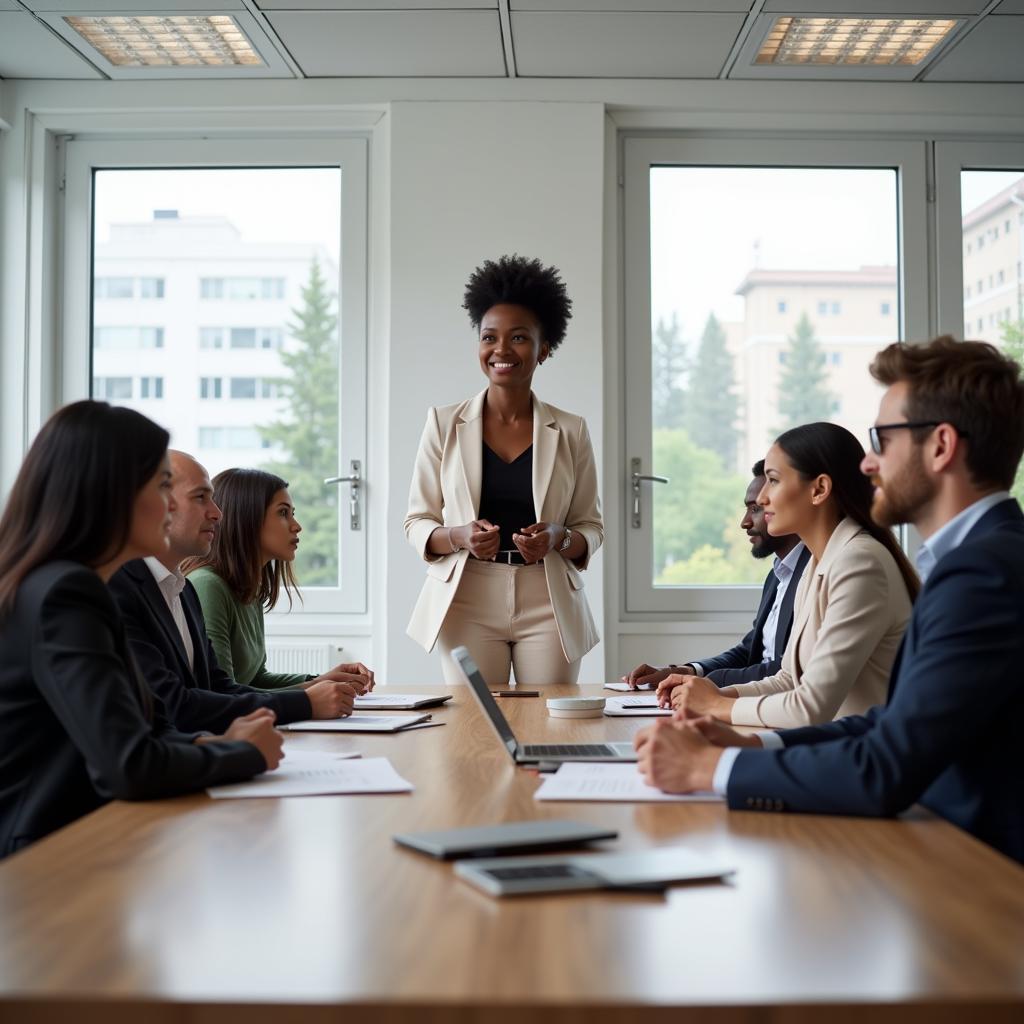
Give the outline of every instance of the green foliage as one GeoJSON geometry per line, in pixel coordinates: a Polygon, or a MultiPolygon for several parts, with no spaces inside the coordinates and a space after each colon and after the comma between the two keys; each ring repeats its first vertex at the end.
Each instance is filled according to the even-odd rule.
{"type": "Polygon", "coordinates": [[[719,454],[696,445],[684,430],[656,429],[653,434],[653,463],[656,473],[670,477],[669,485],[653,485],[654,571],[656,584],[755,583],[765,574],[749,553],[749,544],[738,525],[743,513],[743,497],[749,480],[744,476],[723,473],[719,454]]]}
{"type": "Polygon", "coordinates": [[[739,399],[736,392],[733,358],[726,345],[726,334],[718,319],[711,312],[705,325],[689,379],[685,400],[683,425],[693,442],[701,448],[714,452],[718,456],[721,468],[731,472],[736,470],[739,436],[737,422],[739,415],[739,399]]]}
{"type": "Polygon", "coordinates": [[[313,262],[307,284],[302,290],[302,307],[291,311],[295,321],[288,325],[289,336],[297,344],[285,346],[279,357],[289,375],[276,380],[280,395],[287,401],[287,412],[281,420],[259,428],[262,436],[282,452],[282,458],[263,467],[289,481],[289,490],[303,529],[294,572],[301,585],[337,586],[338,582],[338,490],[324,487],[323,478],[334,473],[338,465],[339,360],[335,295],[329,289],[317,262],[313,262]]]}
{"type": "Polygon", "coordinates": [[[659,318],[652,340],[652,423],[655,428],[677,428],[682,426],[683,408],[683,389],[681,383],[686,371],[685,345],[680,337],[677,317],[673,315],[671,323],[667,325],[659,318]]]}
{"type": "MultiPolygon", "coordinates": [[[[1002,327],[1002,346],[1005,352],[1017,361],[1024,369],[1024,320],[1019,320],[1015,322],[1005,322],[1002,327]]],[[[1017,477],[1011,490],[1012,495],[1024,505],[1024,467],[1018,469],[1017,477]]]]}
{"type": "Polygon", "coordinates": [[[787,339],[788,347],[785,351],[785,362],[778,384],[778,411],[781,421],[776,433],[807,423],[831,419],[835,397],[827,388],[826,359],[805,311],[797,324],[794,334],[787,339]]]}

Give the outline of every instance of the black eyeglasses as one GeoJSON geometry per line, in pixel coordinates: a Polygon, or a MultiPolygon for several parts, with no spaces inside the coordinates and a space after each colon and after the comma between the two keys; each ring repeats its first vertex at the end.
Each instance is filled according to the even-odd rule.
{"type": "MultiPolygon", "coordinates": [[[[913,421],[878,425],[869,428],[869,438],[872,451],[876,454],[882,454],[882,443],[881,432],[896,429],[910,429],[930,427],[935,427],[946,421],[913,421]]],[[[953,425],[960,436],[965,438],[970,435],[961,431],[953,425]]]]}

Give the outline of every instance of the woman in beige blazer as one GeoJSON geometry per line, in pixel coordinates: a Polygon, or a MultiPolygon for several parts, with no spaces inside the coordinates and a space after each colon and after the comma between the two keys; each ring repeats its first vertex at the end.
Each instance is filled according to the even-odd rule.
{"type": "Polygon", "coordinates": [[[823,723],[847,715],[864,714],[870,706],[885,703],[891,668],[920,585],[917,576],[891,533],[871,521],[872,482],[859,471],[864,449],[846,429],[829,423],[813,423],[782,433],[765,456],[766,483],[758,497],[770,535],[798,534],[813,555],[802,577],[795,600],[793,625],[778,674],[756,681],[718,689],[705,678],[672,675],[658,687],[664,701],[692,716],[707,715],[736,725],[787,728],[823,723]]]}
{"type": "Polygon", "coordinates": [[[439,643],[446,683],[463,681],[450,650],[466,645],[489,685],[506,685],[512,669],[518,682],[530,684],[576,682],[581,658],[599,639],[584,593],[581,573],[604,539],[594,456],[585,420],[544,403],[532,393],[533,375],[563,340],[572,308],[557,270],[518,256],[505,257],[476,269],[467,286],[464,305],[479,333],[479,363],[488,387],[469,401],[428,411],[412,481],[405,529],[408,540],[427,562],[427,576],[406,631],[428,651],[439,643]]]}

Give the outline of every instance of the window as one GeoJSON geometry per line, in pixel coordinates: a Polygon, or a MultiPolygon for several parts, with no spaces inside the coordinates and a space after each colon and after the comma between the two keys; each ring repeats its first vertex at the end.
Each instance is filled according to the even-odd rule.
{"type": "Polygon", "coordinates": [[[220,349],[224,347],[224,332],[222,328],[212,327],[201,327],[199,335],[200,339],[200,348],[205,349],[220,349]]]}
{"type": "Polygon", "coordinates": [[[128,277],[96,277],[94,283],[94,295],[96,299],[131,299],[134,295],[134,278],[128,277]]]}
{"type": "Polygon", "coordinates": [[[266,349],[282,349],[284,338],[284,331],[280,328],[272,327],[270,328],[260,328],[257,332],[259,347],[266,349]]]}
{"type": "Polygon", "coordinates": [[[1005,281],[1005,272],[1001,268],[998,272],[998,283],[1002,285],[1005,281]]]}
{"type": "Polygon", "coordinates": [[[280,277],[247,277],[213,278],[204,277],[200,279],[200,298],[205,299],[225,299],[235,301],[270,300],[280,300],[285,298],[285,279],[280,277]]]}
{"type": "Polygon", "coordinates": [[[977,239],[977,247],[979,250],[983,248],[985,243],[984,235],[979,235],[977,239]]]}
{"type": "Polygon", "coordinates": [[[140,279],[140,296],[143,298],[160,299],[164,298],[164,291],[165,281],[163,278],[149,277],[144,277],[140,279]]]}
{"type": "Polygon", "coordinates": [[[224,292],[224,278],[204,278],[200,278],[200,299],[218,299],[223,298],[224,292]]]}
{"type": "Polygon", "coordinates": [[[200,400],[220,399],[222,396],[222,379],[218,377],[202,377],[200,380],[200,400]]]}
{"type": "Polygon", "coordinates": [[[787,309],[787,304],[785,300],[778,300],[777,305],[777,312],[781,314],[786,313],[787,309]]]}
{"type": "Polygon", "coordinates": [[[105,326],[94,328],[93,339],[95,348],[102,350],[122,350],[155,349],[164,348],[164,329],[159,327],[105,326]]]}
{"type": "Polygon", "coordinates": [[[260,397],[264,399],[275,399],[279,397],[279,390],[278,381],[271,379],[261,379],[259,383],[260,393],[260,397]]]}
{"type": "Polygon", "coordinates": [[[145,399],[149,398],[160,399],[164,397],[163,390],[164,378],[159,376],[153,377],[144,377],[140,378],[140,398],[145,399]]]}
{"type": "Polygon", "coordinates": [[[887,302],[882,302],[880,307],[881,315],[885,316],[889,316],[891,313],[891,303],[887,302]]]}
{"type": "Polygon", "coordinates": [[[256,398],[257,378],[230,378],[230,399],[252,399],[256,398]]]}
{"type": "Polygon", "coordinates": [[[94,377],[93,382],[92,397],[102,400],[111,401],[125,401],[133,399],[133,381],[131,377],[94,377]]]}
{"type": "Polygon", "coordinates": [[[198,433],[199,446],[200,452],[205,449],[227,449],[236,450],[265,449],[270,448],[270,442],[263,438],[258,428],[248,427],[220,426],[200,426],[198,433]]]}
{"type": "Polygon", "coordinates": [[[627,137],[624,147],[624,338],[651,338],[649,347],[631,344],[622,414],[623,544],[624,613],[737,611],[756,606],[756,590],[769,566],[752,558],[739,526],[751,467],[785,428],[819,419],[839,421],[864,443],[878,406],[877,386],[867,370],[877,351],[906,331],[905,322],[881,324],[876,313],[885,304],[889,315],[900,315],[901,286],[915,294],[912,329],[927,331],[927,277],[917,269],[926,249],[925,231],[914,230],[914,260],[906,263],[900,240],[909,216],[919,228],[927,222],[927,198],[923,185],[908,190],[900,177],[910,165],[921,184],[925,181],[924,149],[906,144],[679,138],[667,139],[627,137]],[[631,473],[667,476],[669,484],[641,483],[634,503],[631,473]],[[787,286],[790,318],[781,325],[777,317],[780,287],[787,286]],[[718,240],[712,249],[692,244],[704,236],[718,240]]]}

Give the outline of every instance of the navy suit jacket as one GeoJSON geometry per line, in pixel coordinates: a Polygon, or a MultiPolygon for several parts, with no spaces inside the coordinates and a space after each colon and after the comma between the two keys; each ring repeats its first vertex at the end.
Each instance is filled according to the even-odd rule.
{"type": "Polygon", "coordinates": [[[312,715],[310,700],[303,690],[262,691],[237,683],[219,666],[206,632],[200,602],[192,584],[187,581],[180,597],[194,652],[194,667],[190,669],[181,636],[161,591],[148,567],[142,559],[126,563],[108,582],[121,612],[130,648],[143,676],[154,693],[161,699],[172,722],[180,729],[221,733],[238,717],[264,707],[274,710],[280,724],[307,719],[312,715]]]}
{"type": "Polygon", "coordinates": [[[776,633],[774,661],[763,662],[763,630],[778,589],[778,580],[773,570],[769,571],[764,584],[761,600],[752,628],[740,642],[726,652],[707,659],[697,659],[706,677],[720,687],[761,679],[779,672],[783,653],[791,631],[795,596],[801,576],[810,558],[810,551],[805,548],[798,560],[791,581],[781,604],[776,633]]]}
{"type": "Polygon", "coordinates": [[[1020,750],[1024,734],[1024,514],[1012,499],[989,509],[958,547],[939,560],[920,593],[893,669],[887,705],[821,726],[782,731],[785,749],[772,751],[743,750],[736,760],[728,782],[728,801],[731,808],[867,815],[892,815],[918,802],[1012,857],[1024,863],[1024,770],[1020,750]]]}

